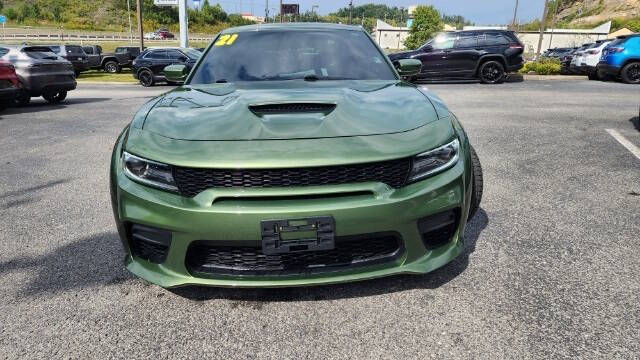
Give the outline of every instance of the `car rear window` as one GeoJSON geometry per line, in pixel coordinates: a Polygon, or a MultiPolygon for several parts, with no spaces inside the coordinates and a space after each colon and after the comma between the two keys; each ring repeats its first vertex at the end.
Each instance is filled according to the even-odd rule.
{"type": "Polygon", "coordinates": [[[48,46],[48,48],[49,48],[55,53],[59,54],[60,52],[61,47],[59,46],[48,46]]]}
{"type": "Polygon", "coordinates": [[[49,59],[54,60],[59,58],[55,53],[53,53],[49,47],[26,47],[21,50],[28,56],[34,59],[49,59]]]}
{"type": "Polygon", "coordinates": [[[480,37],[479,43],[482,46],[506,45],[510,43],[510,41],[508,38],[501,34],[497,34],[487,33],[484,37],[480,37]]]}
{"type": "Polygon", "coordinates": [[[0,57],[4,56],[5,55],[9,52],[9,49],[5,48],[0,48],[0,57]]]}
{"type": "Polygon", "coordinates": [[[71,46],[68,45],[67,44],[66,49],[67,54],[78,55],[84,55],[84,51],[83,51],[82,47],[78,46],[71,46]]]}

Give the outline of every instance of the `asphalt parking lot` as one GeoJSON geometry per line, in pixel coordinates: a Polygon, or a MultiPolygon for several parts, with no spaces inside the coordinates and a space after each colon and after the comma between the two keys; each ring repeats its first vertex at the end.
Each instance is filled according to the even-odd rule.
{"type": "Polygon", "coordinates": [[[401,276],[350,284],[306,288],[247,290],[209,288],[162,289],[129,275],[122,264],[123,253],[113,221],[108,192],[108,165],[113,141],[141,104],[170,87],[143,88],[138,86],[81,84],[62,106],[50,106],[36,99],[31,107],[7,109],[0,117],[0,358],[105,358],[109,357],[160,358],[432,358],[637,358],[640,350],[640,160],[606,131],[613,130],[640,147],[640,134],[630,121],[639,114],[640,87],[620,83],[558,80],[508,83],[492,87],[478,84],[427,84],[461,119],[482,161],[485,175],[485,192],[481,209],[466,230],[467,251],[452,263],[426,276],[401,276]]]}

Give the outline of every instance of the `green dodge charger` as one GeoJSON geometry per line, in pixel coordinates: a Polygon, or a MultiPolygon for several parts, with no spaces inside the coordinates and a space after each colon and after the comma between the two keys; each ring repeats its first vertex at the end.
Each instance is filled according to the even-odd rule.
{"type": "Polygon", "coordinates": [[[165,73],[170,81],[185,81],[183,85],[144,104],[118,138],[112,153],[110,176],[111,198],[118,231],[126,253],[125,265],[132,274],[164,287],[199,285],[235,287],[272,287],[313,285],[362,280],[397,274],[424,274],[450,262],[464,250],[464,226],[480,205],[482,190],[482,171],[477,157],[459,121],[434,94],[402,80],[419,72],[421,63],[410,59],[392,63],[361,27],[320,24],[269,24],[226,29],[212,42],[190,72],[182,65],[167,66],[165,73]]]}

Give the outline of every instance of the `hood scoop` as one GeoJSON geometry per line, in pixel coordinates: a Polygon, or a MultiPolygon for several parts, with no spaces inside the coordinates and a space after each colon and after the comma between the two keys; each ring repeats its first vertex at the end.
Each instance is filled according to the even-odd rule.
{"type": "Polygon", "coordinates": [[[320,113],[327,115],[336,109],[336,104],[328,103],[273,103],[271,104],[250,105],[249,108],[256,116],[287,114],[306,113],[320,113]]]}

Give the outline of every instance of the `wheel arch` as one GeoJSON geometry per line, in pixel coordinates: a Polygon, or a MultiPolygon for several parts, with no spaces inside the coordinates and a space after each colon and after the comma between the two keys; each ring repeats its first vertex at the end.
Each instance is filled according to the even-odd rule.
{"type": "Polygon", "coordinates": [[[507,71],[507,62],[505,56],[500,54],[485,54],[487,55],[483,55],[478,59],[474,73],[477,77],[480,67],[488,61],[494,60],[500,62],[503,67],[505,72],[507,71]]]}

